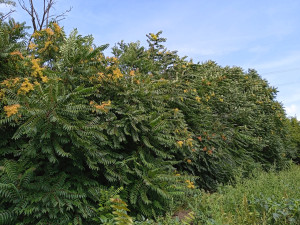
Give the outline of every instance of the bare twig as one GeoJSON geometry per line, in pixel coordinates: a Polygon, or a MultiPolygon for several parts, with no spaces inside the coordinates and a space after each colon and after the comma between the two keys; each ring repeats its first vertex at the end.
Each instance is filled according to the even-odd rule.
{"type": "Polygon", "coordinates": [[[8,13],[5,14],[0,16],[0,20],[2,21],[9,17],[10,15],[11,14],[17,10],[15,10],[11,9],[8,13]]]}
{"type": "Polygon", "coordinates": [[[71,11],[72,8],[56,16],[50,16],[50,12],[56,3],[55,0],[43,0],[43,9],[41,14],[38,13],[35,6],[34,5],[33,0],[28,0],[29,2],[29,6],[23,1],[25,0],[18,0],[19,4],[23,10],[24,10],[28,13],[31,18],[32,23],[34,31],[41,30],[49,25],[49,20],[53,17],[55,21],[59,21],[65,18],[66,14],[71,11]]]}

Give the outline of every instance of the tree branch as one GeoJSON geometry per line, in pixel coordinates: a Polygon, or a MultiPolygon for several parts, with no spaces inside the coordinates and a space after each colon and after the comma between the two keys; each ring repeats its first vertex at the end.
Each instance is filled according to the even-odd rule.
{"type": "Polygon", "coordinates": [[[5,14],[0,16],[0,21],[2,21],[9,17],[10,15],[11,14],[17,10],[13,10],[11,8],[9,12],[5,14]]]}
{"type": "Polygon", "coordinates": [[[56,16],[55,15],[51,16],[50,17],[50,12],[53,7],[56,4],[55,0],[43,0],[43,6],[42,13],[40,14],[39,15],[34,5],[33,0],[28,0],[29,2],[29,7],[25,4],[24,0],[18,0],[19,4],[23,10],[25,10],[31,18],[32,23],[34,31],[41,30],[49,25],[49,20],[53,17],[55,21],[59,21],[65,19],[66,14],[70,12],[72,8],[72,7],[64,12],[56,16]],[[42,15],[41,17],[39,16],[42,15]]]}

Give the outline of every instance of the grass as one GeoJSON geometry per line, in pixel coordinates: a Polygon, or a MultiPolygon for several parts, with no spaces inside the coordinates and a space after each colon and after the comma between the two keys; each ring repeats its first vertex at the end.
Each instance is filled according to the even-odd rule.
{"type": "Polygon", "coordinates": [[[292,165],[289,169],[278,172],[274,171],[264,172],[260,170],[255,171],[252,177],[247,179],[236,177],[236,183],[233,185],[220,186],[216,193],[209,193],[201,191],[193,196],[189,196],[189,205],[190,213],[180,222],[178,218],[174,218],[169,215],[163,218],[158,218],[156,222],[152,221],[136,222],[136,224],[146,224],[169,225],[190,224],[191,222],[194,224],[220,225],[226,224],[239,225],[255,224],[262,225],[300,224],[300,166],[292,165]]]}

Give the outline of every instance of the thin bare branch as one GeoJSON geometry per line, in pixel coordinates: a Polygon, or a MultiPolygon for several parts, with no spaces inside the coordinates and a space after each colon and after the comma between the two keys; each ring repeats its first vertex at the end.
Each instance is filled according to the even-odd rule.
{"type": "Polygon", "coordinates": [[[11,14],[17,10],[9,9],[11,10],[7,13],[0,16],[0,21],[2,21],[9,17],[10,15],[11,14]]]}
{"type": "Polygon", "coordinates": [[[72,7],[64,12],[56,16],[55,15],[51,16],[50,17],[50,12],[56,2],[55,0],[43,0],[43,6],[41,14],[38,13],[34,5],[33,0],[28,0],[29,4],[29,6],[28,7],[24,1],[25,0],[18,0],[19,4],[23,10],[24,10],[28,13],[31,18],[34,31],[41,30],[49,25],[49,20],[53,17],[55,21],[59,21],[65,19],[67,13],[71,11],[72,7]]]}
{"type": "Polygon", "coordinates": [[[70,12],[72,9],[72,7],[69,8],[69,9],[59,15],[55,16],[55,15],[50,16],[49,18],[54,18],[55,21],[58,22],[66,18],[66,14],[70,12]]]}

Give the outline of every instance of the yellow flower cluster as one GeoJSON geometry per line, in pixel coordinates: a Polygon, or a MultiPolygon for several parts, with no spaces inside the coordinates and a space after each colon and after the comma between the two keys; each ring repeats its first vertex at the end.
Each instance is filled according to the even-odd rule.
{"type": "Polygon", "coordinates": [[[29,82],[28,78],[24,78],[24,82],[22,83],[20,88],[17,93],[18,94],[25,94],[32,90],[34,90],[34,88],[33,84],[29,82]]]}
{"type": "Polygon", "coordinates": [[[36,48],[38,46],[32,42],[31,41],[28,47],[31,51],[32,50],[36,48]]]}
{"type": "Polygon", "coordinates": [[[206,98],[207,103],[210,99],[210,96],[208,94],[206,97],[206,98]]]}
{"type": "Polygon", "coordinates": [[[93,101],[90,102],[90,106],[91,105],[95,108],[104,112],[108,112],[109,109],[105,107],[107,107],[111,105],[111,101],[109,100],[107,101],[101,103],[103,104],[99,105],[97,104],[93,101]]]}
{"type": "Polygon", "coordinates": [[[55,34],[56,33],[60,33],[61,32],[61,28],[60,27],[57,23],[53,23],[54,29],[55,34]]]}
{"type": "Polygon", "coordinates": [[[195,97],[197,98],[195,98],[197,102],[200,102],[201,100],[202,99],[198,96],[195,97]]]}
{"type": "Polygon", "coordinates": [[[195,189],[195,187],[194,182],[192,182],[189,180],[184,181],[187,183],[187,187],[191,189],[195,189]]]}
{"type": "Polygon", "coordinates": [[[8,117],[9,117],[16,114],[17,113],[20,106],[19,104],[16,104],[12,105],[4,106],[4,111],[6,112],[7,116],[8,117]]]}
{"type": "Polygon", "coordinates": [[[186,144],[191,147],[193,146],[193,140],[194,139],[190,138],[186,140],[186,144]]]}
{"type": "Polygon", "coordinates": [[[178,146],[181,147],[183,146],[183,141],[177,141],[178,146]]]}
{"type": "Polygon", "coordinates": [[[129,74],[131,75],[129,76],[134,76],[135,75],[135,71],[133,70],[131,70],[129,74]]]}
{"type": "Polygon", "coordinates": [[[17,78],[5,80],[0,84],[3,85],[4,85],[9,88],[13,87],[17,82],[19,82],[20,79],[17,77],[17,78]]]}
{"type": "Polygon", "coordinates": [[[40,59],[31,58],[33,59],[31,60],[32,66],[32,70],[33,70],[31,74],[33,77],[37,77],[38,76],[42,77],[43,75],[42,70],[43,72],[44,68],[40,67],[39,63],[40,61],[40,59]]]}
{"type": "Polygon", "coordinates": [[[117,69],[113,70],[113,73],[114,77],[118,79],[119,78],[123,77],[123,75],[118,67],[117,69]]]}
{"type": "Polygon", "coordinates": [[[37,31],[35,31],[32,35],[33,38],[37,38],[41,36],[41,33],[37,31]]]}
{"type": "Polygon", "coordinates": [[[18,56],[22,59],[24,59],[24,57],[20,51],[13,51],[15,52],[11,52],[10,55],[14,56],[14,55],[18,56]]]}
{"type": "MultiPolygon", "coordinates": [[[[38,50],[39,53],[41,53],[47,50],[47,49],[52,43],[52,41],[51,40],[47,40],[45,43],[44,47],[38,50]]],[[[53,46],[55,47],[54,50],[57,51],[58,51],[58,47],[57,46],[53,46]]]]}
{"type": "Polygon", "coordinates": [[[152,38],[152,39],[156,41],[158,39],[157,35],[156,35],[152,33],[150,34],[152,38]]]}
{"type": "Polygon", "coordinates": [[[54,33],[52,29],[50,28],[46,28],[45,30],[47,34],[51,36],[55,34],[54,33]]]}
{"type": "Polygon", "coordinates": [[[50,80],[49,79],[47,76],[41,76],[42,82],[46,83],[50,80]]]}
{"type": "Polygon", "coordinates": [[[40,83],[36,81],[34,81],[34,85],[38,86],[39,84],[40,86],[40,83]]]}
{"type": "Polygon", "coordinates": [[[116,63],[118,62],[118,59],[116,57],[112,57],[111,60],[116,63]]]}

